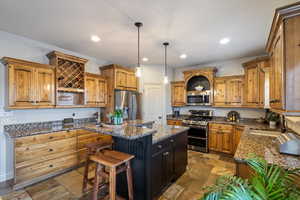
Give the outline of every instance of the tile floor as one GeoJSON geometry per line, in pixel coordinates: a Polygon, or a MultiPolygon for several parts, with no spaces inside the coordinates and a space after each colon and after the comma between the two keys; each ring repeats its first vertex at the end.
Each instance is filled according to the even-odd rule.
{"type": "MultiPolygon", "coordinates": [[[[226,174],[233,175],[235,172],[235,165],[232,158],[223,155],[211,154],[206,154],[197,152],[189,151],[188,156],[189,161],[186,173],[181,177],[171,186],[165,192],[160,198],[159,200],[198,200],[203,194],[202,188],[209,185],[213,184],[218,177],[226,174]]],[[[34,185],[18,191],[13,192],[1,197],[0,200],[86,200],[90,199],[90,194],[81,194],[83,168],[81,168],[34,185]]]]}

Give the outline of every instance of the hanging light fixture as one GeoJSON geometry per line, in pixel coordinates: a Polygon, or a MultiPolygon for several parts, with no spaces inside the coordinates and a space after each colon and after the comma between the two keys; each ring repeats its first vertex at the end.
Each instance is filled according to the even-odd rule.
{"type": "Polygon", "coordinates": [[[165,59],[164,74],[164,81],[163,79],[164,83],[164,84],[168,84],[167,68],[167,46],[170,44],[168,42],[164,42],[163,44],[165,48],[165,59]]]}
{"type": "Polygon", "coordinates": [[[140,27],[144,26],[143,25],[141,22],[137,22],[134,24],[138,29],[138,61],[136,69],[136,75],[137,77],[141,77],[141,73],[140,58],[140,27]]]}

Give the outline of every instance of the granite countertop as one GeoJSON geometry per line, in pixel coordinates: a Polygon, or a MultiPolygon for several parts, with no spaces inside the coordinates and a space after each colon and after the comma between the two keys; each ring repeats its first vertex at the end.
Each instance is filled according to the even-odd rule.
{"type": "Polygon", "coordinates": [[[290,155],[282,154],[279,153],[279,147],[275,137],[265,136],[263,136],[251,134],[252,129],[251,131],[250,127],[247,127],[241,136],[239,145],[238,145],[234,158],[237,161],[243,162],[246,159],[250,157],[254,154],[263,158],[269,163],[272,164],[276,164],[286,168],[290,168],[291,169],[295,168],[300,167],[300,157],[298,156],[294,156],[290,155]]]}
{"type": "Polygon", "coordinates": [[[99,133],[111,135],[115,137],[119,137],[127,139],[135,139],[146,136],[156,133],[156,130],[143,127],[128,125],[123,126],[114,128],[108,127],[100,127],[96,125],[87,125],[82,129],[88,130],[99,133]]]}
{"type": "Polygon", "coordinates": [[[152,124],[154,122],[150,121],[138,120],[134,120],[130,121],[126,124],[120,130],[120,127],[114,128],[105,128],[97,126],[95,122],[90,122],[74,123],[74,125],[68,126],[64,126],[60,121],[33,123],[20,124],[10,125],[6,126],[4,131],[6,135],[12,138],[16,138],[29,136],[49,133],[53,132],[73,130],[80,129],[86,129],[91,130],[93,129],[98,132],[101,130],[105,133],[108,134],[125,138],[129,138],[133,139],[145,135],[153,134],[153,130],[144,128],[140,126],[152,124]]]}
{"type": "Polygon", "coordinates": [[[155,129],[157,131],[153,136],[152,143],[154,144],[159,142],[163,140],[178,134],[188,130],[190,128],[177,126],[163,125],[156,125],[152,128],[155,129]]]}

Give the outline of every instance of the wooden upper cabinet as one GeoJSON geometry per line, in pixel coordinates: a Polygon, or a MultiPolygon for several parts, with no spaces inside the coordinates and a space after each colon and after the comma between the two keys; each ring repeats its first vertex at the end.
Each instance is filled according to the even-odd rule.
{"type": "Polygon", "coordinates": [[[101,73],[102,74],[108,78],[109,84],[112,84],[112,87],[109,89],[128,90],[133,91],[137,91],[138,89],[138,79],[135,74],[135,71],[129,68],[124,67],[119,65],[113,64],[111,65],[100,67],[101,73]]]}
{"type": "Polygon", "coordinates": [[[85,77],[86,84],[85,82],[86,88],[86,105],[89,107],[105,107],[107,102],[107,82],[105,78],[100,75],[88,73],[86,73],[86,79],[85,77]]]}
{"type": "Polygon", "coordinates": [[[54,79],[55,81],[54,69],[38,68],[36,70],[36,78],[37,84],[36,82],[37,88],[36,95],[37,93],[36,99],[36,103],[39,105],[54,105],[55,93],[54,95],[55,88],[54,79]]]}
{"type": "Polygon", "coordinates": [[[127,87],[131,90],[136,90],[138,89],[137,78],[134,72],[128,72],[127,75],[127,87]]]}
{"type": "Polygon", "coordinates": [[[217,107],[241,107],[243,104],[243,96],[244,90],[243,85],[244,87],[244,76],[226,76],[224,77],[216,77],[214,83],[214,103],[213,105],[217,107]]]}
{"type": "Polygon", "coordinates": [[[127,87],[127,72],[122,70],[116,70],[116,77],[115,75],[116,81],[116,88],[119,89],[126,89],[127,87]]]}
{"type": "Polygon", "coordinates": [[[266,47],[266,50],[271,57],[270,78],[270,106],[272,111],[288,114],[292,113],[295,115],[300,113],[300,63],[300,1],[291,5],[276,9],[275,15],[266,47]]]}
{"type": "Polygon", "coordinates": [[[243,64],[245,72],[245,86],[244,103],[246,107],[260,108],[264,108],[265,90],[264,91],[265,85],[265,74],[264,70],[269,67],[270,64],[269,57],[260,57],[262,58],[257,58],[243,64]]]}
{"type": "Polygon", "coordinates": [[[171,82],[171,105],[174,107],[178,107],[183,106],[187,103],[185,103],[186,96],[185,89],[185,85],[184,81],[180,81],[176,82],[171,82]]]}
{"type": "Polygon", "coordinates": [[[11,58],[5,57],[1,60],[7,65],[8,87],[8,92],[7,107],[10,109],[19,109],[42,108],[49,108],[54,107],[55,103],[55,81],[54,69],[52,66],[11,58]]]}

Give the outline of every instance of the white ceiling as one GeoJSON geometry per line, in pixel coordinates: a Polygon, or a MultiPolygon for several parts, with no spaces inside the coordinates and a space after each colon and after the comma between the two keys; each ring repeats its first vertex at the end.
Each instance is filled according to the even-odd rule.
{"type": "Polygon", "coordinates": [[[163,64],[163,49],[162,42],[170,41],[169,54],[169,65],[174,67],[201,64],[213,61],[249,56],[254,56],[264,53],[264,47],[267,39],[275,8],[295,2],[297,0],[0,0],[0,29],[12,33],[55,45],[59,47],[104,60],[126,65],[135,65],[137,58],[137,30],[133,23],[140,20],[144,25],[141,30],[141,55],[149,58],[148,64],[163,64]],[[219,40],[224,37],[230,37],[232,42],[223,46],[219,45],[219,40]],[[90,42],[90,36],[94,34],[98,35],[103,40],[98,43],[90,42]],[[186,60],[179,59],[180,53],[186,53],[188,56],[186,60]]]}

